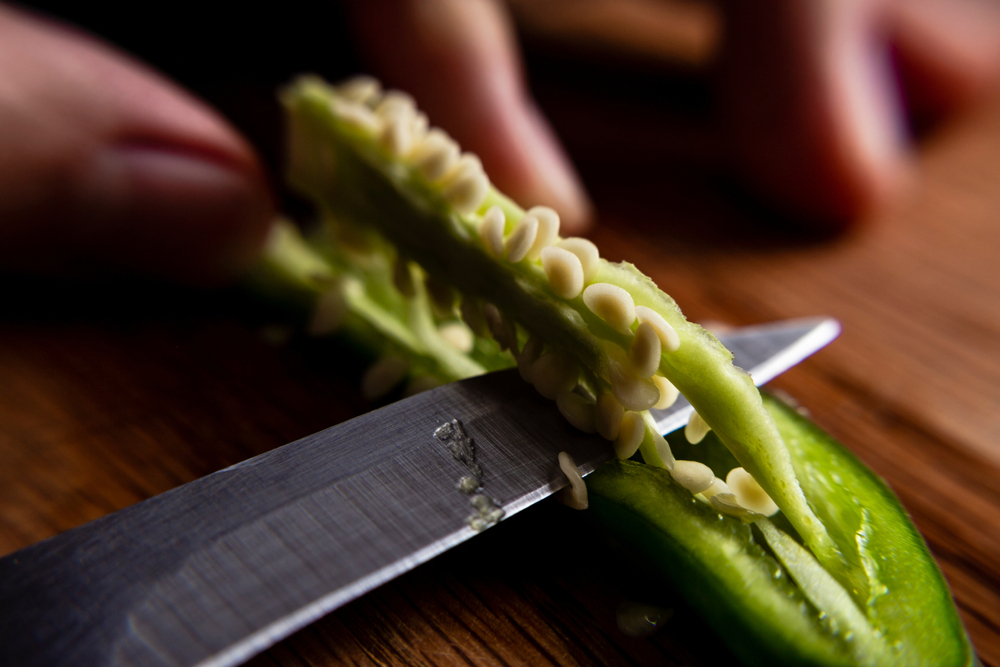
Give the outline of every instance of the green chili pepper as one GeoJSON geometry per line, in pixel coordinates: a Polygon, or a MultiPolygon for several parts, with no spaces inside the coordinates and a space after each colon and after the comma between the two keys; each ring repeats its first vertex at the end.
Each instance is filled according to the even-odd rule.
{"type": "Polygon", "coordinates": [[[314,202],[325,223],[318,234],[305,240],[289,225],[278,226],[258,275],[259,282],[313,306],[313,333],[341,330],[382,356],[362,385],[374,396],[409,374],[413,391],[421,378],[442,383],[518,362],[523,375],[577,427],[612,439],[620,459],[640,451],[644,464],[620,462],[592,477],[596,514],[620,521],[654,559],[690,575],[689,591],[743,657],[766,656],[781,663],[866,665],[971,664],[972,654],[940,575],[899,505],[880,481],[843,450],[795,416],[765,405],[748,375],[731,364],[732,357],[711,334],[685,319],[674,302],[631,265],[606,263],[587,240],[559,238],[556,212],[539,207],[525,211],[491,187],[476,157],[465,154],[441,130],[432,130],[409,97],[362,77],[336,87],[306,76],[282,92],[289,119],[289,181],[314,202]],[[686,454],[679,459],[655,429],[647,409],[675,399],[678,389],[698,410],[686,433],[694,441],[712,429],[700,451],[710,468],[686,454]]]}
{"type": "MultiPolygon", "coordinates": [[[[956,612],[949,591],[924,542],[890,488],[849,451],[787,405],[769,397],[764,401],[788,447],[804,493],[842,550],[851,553],[872,583],[866,601],[858,607],[846,593],[839,598],[829,582],[813,580],[804,586],[795,579],[800,564],[784,562],[787,544],[775,546],[778,537],[800,549],[794,529],[777,527],[778,521],[758,524],[720,515],[715,509],[695,499],[660,470],[627,460],[608,464],[586,478],[593,516],[603,529],[629,544],[650,568],[668,578],[746,664],[787,665],[905,665],[963,666],[977,664],[970,642],[956,612]],[[835,601],[838,608],[819,606],[815,600],[835,601]]],[[[736,464],[719,440],[710,435],[698,446],[702,459],[720,473],[736,464]]],[[[673,442],[681,452],[690,447],[674,436],[673,442]]]]}

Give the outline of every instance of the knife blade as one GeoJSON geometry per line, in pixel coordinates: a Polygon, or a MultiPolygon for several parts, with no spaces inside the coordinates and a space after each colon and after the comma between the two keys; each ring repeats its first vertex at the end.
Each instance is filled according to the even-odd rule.
{"type": "MultiPolygon", "coordinates": [[[[0,559],[0,665],[144,665],[224,667],[238,664],[334,609],[546,497],[566,484],[555,460],[559,451],[569,451],[586,475],[613,455],[603,439],[577,431],[511,370],[454,383],[401,401],[220,471],[0,559]]],[[[834,319],[810,319],[734,330],[719,337],[760,385],[831,341],[840,330],[834,319]]],[[[654,416],[663,433],[686,424],[691,407],[683,400],[654,416]]]]}

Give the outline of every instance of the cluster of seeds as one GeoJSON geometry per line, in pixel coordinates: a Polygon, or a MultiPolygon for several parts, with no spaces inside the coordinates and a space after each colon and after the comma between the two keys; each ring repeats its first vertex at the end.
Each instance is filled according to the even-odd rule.
{"type": "Polygon", "coordinates": [[[489,181],[477,156],[470,153],[461,153],[458,144],[440,128],[430,128],[427,116],[418,110],[412,97],[403,92],[391,90],[383,92],[378,81],[370,77],[360,76],[338,85],[332,104],[334,113],[344,121],[375,137],[380,146],[393,157],[414,168],[429,182],[440,188],[442,196],[460,215],[470,215],[479,209],[489,189],[489,181]]]}
{"type": "MultiPolygon", "coordinates": [[[[555,211],[545,207],[530,208],[505,238],[506,218],[498,205],[487,209],[478,226],[479,238],[492,257],[514,263],[539,259],[554,295],[569,301],[580,296],[588,309],[620,333],[633,336],[627,357],[612,361],[610,377],[611,390],[595,397],[580,380],[581,370],[572,356],[555,350],[543,354],[544,345],[539,338],[530,337],[518,353],[515,324],[490,303],[482,307],[487,329],[504,349],[512,350],[523,378],[546,398],[555,400],[561,413],[575,428],[588,433],[596,432],[614,443],[617,457],[624,459],[633,456],[646,436],[652,438],[661,460],[679,484],[723,513],[740,516],[775,513],[778,508],[744,468],[733,469],[724,483],[704,464],[694,461],[675,461],[665,440],[657,433],[647,409],[669,409],[680,393],[665,377],[657,374],[662,354],[676,351],[680,346],[679,336],[660,314],[650,308],[635,305],[628,291],[612,284],[591,282],[600,258],[597,247],[585,238],[558,238],[559,219],[555,211]]],[[[563,497],[566,504],[576,508],[586,508],[585,487],[568,455],[560,454],[560,465],[571,484],[572,493],[563,497]]],[[[701,441],[711,428],[695,411],[685,429],[686,438],[693,444],[701,441]]]]}
{"type": "Polygon", "coordinates": [[[566,452],[559,452],[558,461],[560,468],[569,481],[569,486],[562,491],[560,499],[563,503],[575,509],[587,509],[589,505],[587,489],[580,472],[571,455],[566,452]]]}
{"type": "MultiPolygon", "coordinates": [[[[462,298],[458,308],[465,325],[444,323],[438,332],[458,350],[467,351],[473,346],[472,334],[492,337],[501,349],[512,353],[523,378],[545,397],[555,401],[561,413],[578,430],[598,434],[613,443],[618,458],[631,458],[641,447],[647,463],[660,464],[686,489],[722,512],[737,515],[773,513],[771,499],[742,467],[731,472],[724,483],[706,465],[693,461],[676,461],[648,411],[672,406],[680,392],[660,371],[663,359],[679,350],[682,338],[658,311],[636,303],[626,288],[598,280],[602,261],[596,245],[583,238],[560,238],[560,218],[553,209],[539,205],[526,211],[487,202],[491,187],[477,156],[465,152],[442,130],[431,127],[410,96],[397,91],[383,91],[376,80],[360,76],[336,87],[330,108],[340,120],[370,136],[395,162],[411,169],[441,194],[472,232],[488,258],[523,274],[538,276],[555,301],[580,313],[592,336],[603,341],[609,362],[600,371],[584,366],[573,355],[533,334],[533,327],[473,295],[462,298]]],[[[376,363],[365,377],[366,395],[387,391],[407,373],[402,361],[389,356],[376,363]]],[[[408,261],[398,258],[393,280],[402,295],[412,299],[415,292],[408,261]]],[[[695,412],[684,432],[691,443],[701,442],[711,427],[695,412]]],[[[441,301],[439,314],[453,318],[456,308],[454,289],[444,286],[440,300],[428,289],[432,302],[441,301]]]]}

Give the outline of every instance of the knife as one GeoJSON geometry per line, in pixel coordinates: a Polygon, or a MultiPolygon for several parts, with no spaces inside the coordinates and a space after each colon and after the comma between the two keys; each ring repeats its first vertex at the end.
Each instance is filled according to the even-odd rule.
{"type": "MultiPolygon", "coordinates": [[[[546,497],[567,484],[556,463],[559,451],[569,451],[585,475],[612,457],[612,448],[601,438],[576,431],[512,370],[465,380],[414,396],[253,458],[54,537],[0,559],[0,665],[127,665],[223,667],[239,664],[325,614],[546,497]]],[[[839,334],[839,323],[830,319],[808,319],[737,329],[718,337],[760,385],[826,345],[839,334]]],[[[653,413],[662,433],[684,426],[693,409],[682,398],[670,409],[653,413]]]]}

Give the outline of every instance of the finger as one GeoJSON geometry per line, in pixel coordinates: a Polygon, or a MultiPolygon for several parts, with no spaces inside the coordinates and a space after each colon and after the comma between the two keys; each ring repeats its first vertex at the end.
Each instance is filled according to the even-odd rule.
{"type": "Polygon", "coordinates": [[[826,0],[804,3],[793,0],[768,0],[756,4],[731,2],[723,78],[723,96],[740,166],[747,178],[801,220],[833,227],[844,226],[892,200],[912,176],[906,120],[893,70],[884,27],[884,3],[862,0],[826,0]]]}
{"type": "Polygon", "coordinates": [[[919,120],[941,118],[967,105],[997,86],[1000,76],[1000,4],[980,0],[896,0],[893,4],[893,41],[896,46],[909,104],[919,120]]]}
{"type": "Polygon", "coordinates": [[[83,35],[0,5],[0,135],[0,266],[37,272],[121,269],[194,282],[220,279],[245,267],[259,249],[271,217],[271,203],[262,173],[251,149],[225,122],[200,103],[143,66],[83,35]]]}
{"type": "Polygon", "coordinates": [[[502,7],[492,0],[410,0],[403,2],[360,0],[351,5],[362,50],[377,72],[390,84],[410,91],[432,120],[454,136],[463,147],[479,154],[492,181],[524,206],[548,205],[560,212],[565,233],[578,234],[590,223],[592,207],[574,170],[551,129],[527,93],[510,22],[502,7]]]}

